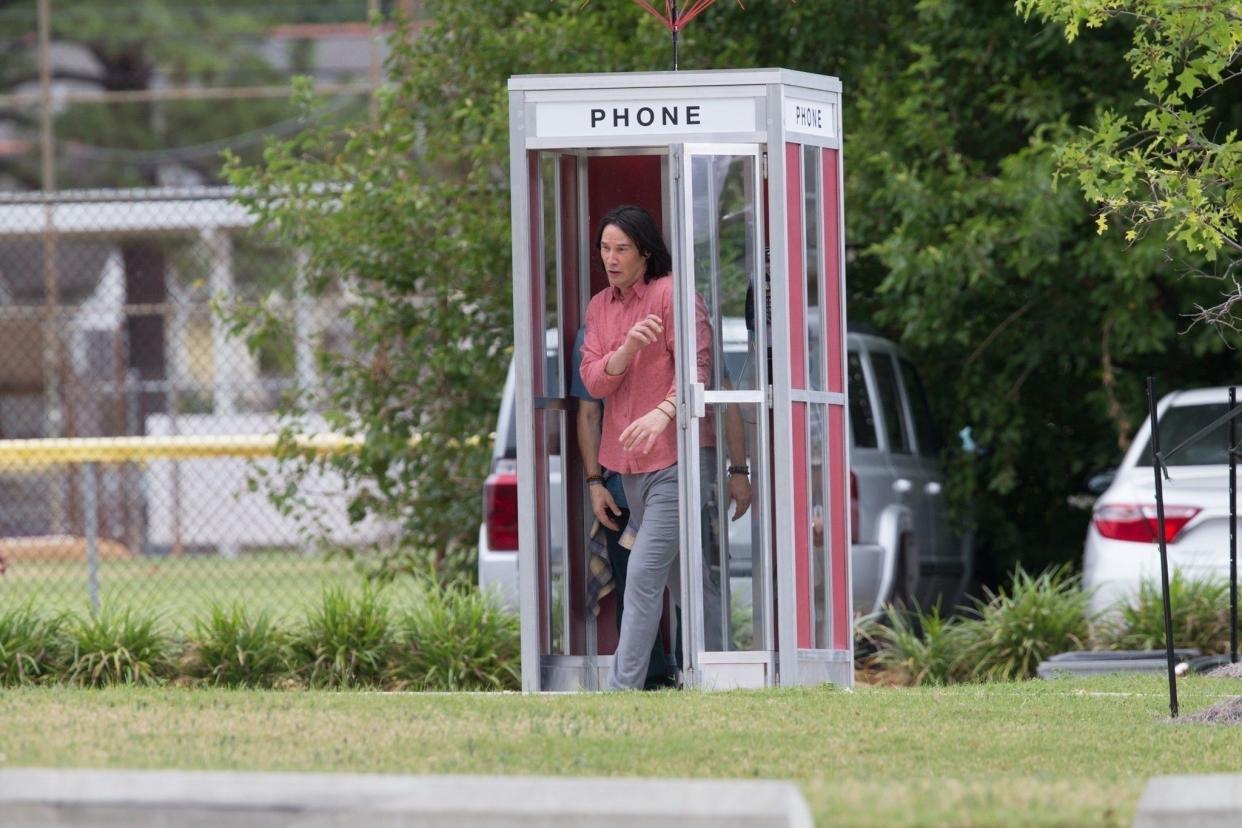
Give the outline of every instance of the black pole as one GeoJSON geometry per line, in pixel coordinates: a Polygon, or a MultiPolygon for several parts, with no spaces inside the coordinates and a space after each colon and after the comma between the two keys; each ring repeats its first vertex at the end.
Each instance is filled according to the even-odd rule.
{"type": "MultiPolygon", "coordinates": [[[[1238,648],[1237,639],[1237,540],[1236,535],[1237,513],[1236,482],[1236,438],[1235,419],[1231,417],[1228,430],[1229,492],[1230,515],[1229,530],[1230,576],[1230,663],[1237,663],[1238,648]]],[[[1232,386],[1229,389],[1229,410],[1232,415],[1236,405],[1236,388],[1232,386]]]]}
{"type": "Polygon", "coordinates": [[[678,71],[678,20],[677,5],[675,0],[671,3],[672,45],[672,67],[673,71],[678,71]]]}
{"type": "Polygon", "coordinates": [[[1171,718],[1177,718],[1178,708],[1172,626],[1167,555],[1167,548],[1165,540],[1165,520],[1162,481],[1163,464],[1160,458],[1159,437],[1155,383],[1154,377],[1148,376],[1147,381],[1147,390],[1151,431],[1151,444],[1157,508],[1157,532],[1160,554],[1162,591],[1171,718]]]}

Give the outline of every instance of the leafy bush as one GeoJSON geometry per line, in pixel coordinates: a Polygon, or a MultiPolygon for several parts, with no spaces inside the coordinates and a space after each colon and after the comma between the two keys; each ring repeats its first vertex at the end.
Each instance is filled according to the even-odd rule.
{"type": "Polygon", "coordinates": [[[520,630],[517,616],[502,609],[491,596],[462,585],[439,586],[428,581],[422,585],[420,599],[398,620],[403,638],[397,677],[414,689],[455,690],[499,690],[520,688],[520,630]]]}
{"type": "Polygon", "coordinates": [[[65,619],[63,615],[43,616],[34,611],[30,602],[22,606],[0,611],[0,686],[26,685],[58,676],[65,668],[69,648],[65,630],[65,619]]]}
{"type": "MultiPolygon", "coordinates": [[[[1227,652],[1229,647],[1229,589],[1227,579],[1211,578],[1188,578],[1175,571],[1170,578],[1169,592],[1174,643],[1176,647],[1196,647],[1206,654],[1227,652]]],[[[1165,647],[1163,600],[1159,581],[1145,581],[1131,600],[1119,602],[1113,609],[1108,621],[1100,625],[1096,636],[1107,646],[1119,649],[1160,649],[1165,647]]]]}
{"type": "Polygon", "coordinates": [[[396,642],[388,608],[377,589],[368,585],[354,596],[342,589],[335,588],[324,591],[322,605],[312,612],[305,627],[293,634],[290,650],[290,660],[294,671],[313,687],[337,687],[376,686],[384,680],[395,654],[396,642]]]}
{"type": "Polygon", "coordinates": [[[910,611],[889,605],[884,608],[882,616],[869,616],[859,623],[857,633],[862,640],[872,644],[877,648],[866,660],[867,664],[881,668],[908,686],[941,685],[959,681],[963,678],[959,665],[965,640],[962,619],[941,616],[938,604],[930,612],[910,611]]]}
{"type": "Polygon", "coordinates": [[[265,611],[252,618],[239,602],[227,607],[213,603],[206,618],[195,619],[184,664],[185,674],[214,685],[249,687],[269,687],[289,671],[289,635],[273,623],[270,613],[265,611]]]}
{"type": "Polygon", "coordinates": [[[965,637],[958,667],[975,678],[985,680],[1010,680],[1034,677],[1037,665],[1050,655],[1067,650],[1082,648],[1089,634],[1088,603],[1090,593],[1081,589],[1080,579],[1063,566],[1049,569],[1037,576],[1031,576],[1020,568],[1015,570],[1010,588],[994,593],[987,589],[970,611],[973,616],[960,627],[965,637]]]}
{"type": "Polygon", "coordinates": [[[163,631],[156,616],[140,616],[127,608],[121,611],[107,611],[94,618],[78,618],[70,624],[71,656],[65,674],[65,681],[82,686],[99,686],[122,683],[151,684],[169,676],[173,671],[173,659],[176,643],[163,631]]]}

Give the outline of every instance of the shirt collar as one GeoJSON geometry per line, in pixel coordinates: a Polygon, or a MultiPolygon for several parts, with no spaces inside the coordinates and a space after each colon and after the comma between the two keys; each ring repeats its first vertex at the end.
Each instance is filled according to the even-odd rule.
{"type": "MultiPolygon", "coordinates": [[[[645,293],[649,286],[644,275],[632,286],[631,290],[636,298],[640,300],[644,297],[645,293]]],[[[615,302],[623,302],[626,298],[621,294],[620,289],[612,288],[611,293],[611,299],[615,302]]]]}

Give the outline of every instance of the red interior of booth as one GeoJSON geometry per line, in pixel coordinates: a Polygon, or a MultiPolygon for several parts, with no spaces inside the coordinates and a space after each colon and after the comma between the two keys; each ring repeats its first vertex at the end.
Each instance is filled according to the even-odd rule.
{"type": "MultiPolygon", "coordinates": [[[[590,292],[591,296],[608,286],[607,277],[595,248],[599,221],[613,208],[622,204],[636,204],[648,210],[659,227],[664,227],[663,204],[663,175],[661,169],[661,155],[620,155],[616,156],[593,156],[588,159],[587,214],[583,227],[589,236],[586,243],[589,255],[590,292]]],[[[616,614],[616,594],[610,594],[603,599],[597,621],[597,645],[600,655],[614,654],[617,643],[616,614]]],[[[672,650],[670,612],[666,609],[662,627],[666,649],[672,650]]]]}

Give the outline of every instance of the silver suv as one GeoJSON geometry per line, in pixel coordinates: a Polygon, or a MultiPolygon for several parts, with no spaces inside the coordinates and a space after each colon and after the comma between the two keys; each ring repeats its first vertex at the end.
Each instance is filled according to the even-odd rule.
{"type": "MultiPolygon", "coordinates": [[[[851,555],[853,606],[857,612],[873,612],[892,600],[929,607],[939,601],[943,609],[957,606],[973,568],[973,550],[951,531],[945,505],[944,477],[938,459],[940,444],[921,381],[912,363],[892,341],[852,327],[847,338],[848,391],[851,441],[851,555]]],[[[484,520],[479,532],[478,573],[480,588],[495,592],[506,606],[517,609],[518,507],[516,464],[515,373],[511,362],[498,417],[491,472],[484,486],[484,520]]],[[[749,514],[729,524],[730,578],[749,578],[751,535],[749,514]]],[[[741,320],[726,319],[722,327],[726,366],[734,376],[747,355],[746,330],[741,320]]],[[[556,377],[555,337],[549,336],[548,377],[556,377]]],[[[559,465],[551,464],[550,485],[560,486],[559,465]]],[[[562,547],[555,530],[551,540],[554,551],[562,547]]],[[[553,515],[552,527],[560,527],[559,515],[553,515]]]]}

